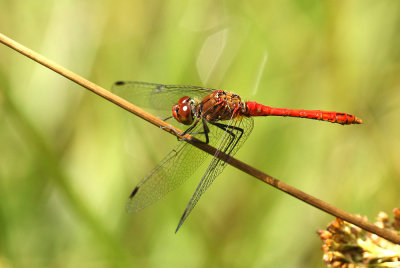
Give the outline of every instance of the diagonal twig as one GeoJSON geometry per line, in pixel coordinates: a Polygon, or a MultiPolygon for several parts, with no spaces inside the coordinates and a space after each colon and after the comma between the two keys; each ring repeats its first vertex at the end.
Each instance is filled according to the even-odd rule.
{"type": "MultiPolygon", "coordinates": [[[[41,55],[33,51],[0,33],[0,42],[52,70],[76,83],[98,95],[110,101],[124,109],[136,115],[173,135],[180,137],[178,132],[183,132],[162,120],[154,116],[140,108],[112,93],[92,82],[59,65],[53,62],[41,55]]],[[[400,244],[400,237],[393,232],[379,227],[361,219],[361,218],[346,212],[310,195],[305,193],[258,170],[235,158],[230,158],[228,162],[229,164],[258,179],[311,205],[334,216],[356,225],[365,230],[380,236],[396,244],[400,244]]],[[[200,142],[196,139],[187,133],[183,138],[192,145],[212,155],[215,155],[216,149],[210,145],[200,142]]],[[[226,155],[220,152],[218,155],[223,160],[227,159],[226,155]]]]}

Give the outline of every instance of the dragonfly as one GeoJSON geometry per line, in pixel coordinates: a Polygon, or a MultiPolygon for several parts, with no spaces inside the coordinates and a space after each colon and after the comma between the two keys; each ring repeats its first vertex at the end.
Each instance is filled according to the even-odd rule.
{"type": "Polygon", "coordinates": [[[137,185],[130,194],[126,208],[129,213],[136,212],[150,205],[178,187],[186,181],[206,159],[209,154],[183,141],[183,136],[189,134],[197,138],[201,142],[207,143],[217,149],[203,175],[195,191],[183,212],[175,232],[177,232],[198,202],[200,198],[226,166],[226,161],[233,157],[246,140],[252,131],[254,124],[253,116],[278,116],[304,118],[317,120],[346,125],[364,123],[361,119],[350,114],[330,111],[275,108],[252,101],[243,101],[239,95],[226,91],[196,86],[176,85],[168,85],[142,82],[120,81],[115,83],[112,89],[114,93],[138,106],[155,110],[158,116],[165,120],[174,119],[179,123],[188,127],[181,135],[182,139],[178,139],[178,143],[173,150],[164,157],[137,185]],[[218,156],[223,153],[229,156],[223,161],[218,156]]]}

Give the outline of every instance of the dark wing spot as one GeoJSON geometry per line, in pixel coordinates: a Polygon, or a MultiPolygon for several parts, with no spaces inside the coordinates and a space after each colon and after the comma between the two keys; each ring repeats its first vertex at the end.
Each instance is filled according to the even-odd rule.
{"type": "Polygon", "coordinates": [[[165,87],[164,85],[160,85],[156,87],[154,91],[157,93],[162,91],[166,88],[165,87]]]}
{"type": "Polygon", "coordinates": [[[186,208],[182,216],[181,217],[180,221],[175,231],[176,234],[178,230],[179,230],[183,223],[186,218],[187,210],[187,208],[186,208]]]}
{"type": "Polygon", "coordinates": [[[123,81],[119,81],[115,82],[115,85],[123,85],[126,83],[123,81]]]}
{"type": "Polygon", "coordinates": [[[130,195],[129,199],[130,198],[131,199],[135,196],[139,189],[140,188],[136,187],[135,188],[130,195]]]}

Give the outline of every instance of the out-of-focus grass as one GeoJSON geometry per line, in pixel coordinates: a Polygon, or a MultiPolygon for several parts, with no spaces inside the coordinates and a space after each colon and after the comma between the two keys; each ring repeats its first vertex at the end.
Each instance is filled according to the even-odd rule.
{"type": "MultiPolygon", "coordinates": [[[[399,49],[400,3],[393,1],[274,1],[186,1],[10,1],[0,0],[0,31],[78,73],[107,88],[116,80],[135,80],[164,83],[202,85],[234,91],[244,97],[269,105],[294,108],[335,110],[355,114],[365,121],[365,125],[344,127],[320,122],[285,118],[258,118],[252,134],[237,156],[241,160],[347,211],[374,217],[379,210],[389,211],[399,204],[400,156],[400,80],[399,49]]],[[[132,116],[126,117],[126,112],[1,45],[0,53],[0,267],[102,267],[119,266],[150,267],[189,266],[322,267],[320,241],[314,231],[332,221],[330,216],[261,183],[238,171],[228,167],[203,197],[181,230],[175,235],[174,230],[184,208],[201,176],[201,170],[183,187],[152,207],[133,215],[126,214],[124,208],[127,197],[134,186],[173,146],[177,140],[132,116]]]]}

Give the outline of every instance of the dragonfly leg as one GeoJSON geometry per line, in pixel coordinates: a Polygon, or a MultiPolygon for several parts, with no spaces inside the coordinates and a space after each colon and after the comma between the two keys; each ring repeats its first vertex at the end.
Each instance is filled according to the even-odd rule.
{"type": "Polygon", "coordinates": [[[172,116],[170,116],[164,119],[161,120],[166,121],[174,117],[172,116]]]}
{"type": "MultiPolygon", "coordinates": [[[[160,126],[161,129],[169,129],[176,133],[178,136],[179,136],[183,135],[178,131],[171,125],[167,125],[169,126],[160,126]]],[[[179,137],[178,138],[179,141],[179,137]]]]}
{"type": "Polygon", "coordinates": [[[230,125],[223,124],[219,123],[212,123],[212,124],[225,131],[232,136],[227,147],[225,148],[224,153],[230,155],[232,151],[243,135],[244,131],[242,128],[230,125]],[[232,132],[235,130],[239,132],[240,133],[239,137],[236,137],[236,134],[232,132]],[[234,144],[233,143],[232,145],[233,141],[235,141],[234,144]],[[229,148],[229,152],[227,152],[228,150],[229,148]]]}
{"type": "MultiPolygon", "coordinates": [[[[196,120],[196,122],[190,127],[183,132],[180,136],[184,136],[185,134],[189,133],[192,135],[197,135],[202,134],[205,136],[205,140],[204,143],[208,144],[209,142],[209,135],[208,135],[210,131],[207,125],[207,124],[206,120],[202,118],[203,131],[197,132],[190,132],[198,123],[200,119],[196,120]]],[[[201,142],[203,142],[202,140],[201,142]]]]}
{"type": "Polygon", "coordinates": [[[210,131],[206,121],[203,117],[202,121],[203,127],[204,132],[201,134],[204,134],[206,139],[206,142],[204,143],[208,144],[209,142],[209,135],[208,135],[210,131]]]}
{"type": "MultiPolygon", "coordinates": [[[[177,140],[180,141],[185,140],[183,141],[188,141],[188,139],[182,137],[186,134],[189,133],[190,130],[193,129],[194,126],[191,127],[186,130],[187,131],[182,132],[182,133],[175,129],[172,125],[167,125],[169,126],[160,126],[161,129],[169,129],[176,133],[177,135],[177,140]]],[[[199,133],[194,132],[189,134],[203,134],[203,132],[197,132],[199,133]]]]}

